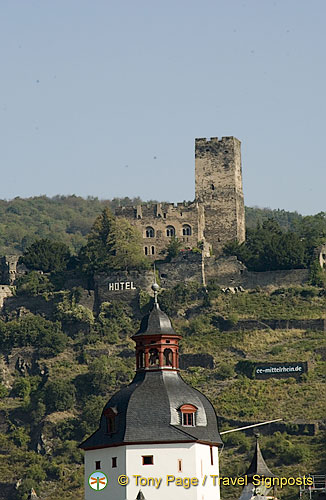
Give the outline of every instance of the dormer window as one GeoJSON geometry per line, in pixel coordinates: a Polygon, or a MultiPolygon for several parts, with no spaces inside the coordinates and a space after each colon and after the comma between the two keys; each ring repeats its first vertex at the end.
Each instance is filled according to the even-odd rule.
{"type": "Polygon", "coordinates": [[[193,405],[189,404],[183,404],[179,409],[181,413],[181,424],[184,426],[195,426],[195,416],[197,409],[197,407],[193,405]]]}
{"type": "Polygon", "coordinates": [[[104,415],[106,419],[106,432],[109,434],[115,433],[117,429],[116,428],[116,424],[117,424],[116,420],[117,412],[116,408],[106,408],[108,409],[104,410],[104,415]]]}

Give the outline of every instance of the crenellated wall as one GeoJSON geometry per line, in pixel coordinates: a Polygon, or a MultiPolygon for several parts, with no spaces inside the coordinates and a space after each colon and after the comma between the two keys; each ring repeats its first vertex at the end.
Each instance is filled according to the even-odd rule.
{"type": "Polygon", "coordinates": [[[245,235],[245,223],[242,181],[240,141],[233,137],[224,137],[220,139],[216,138],[195,140],[195,201],[186,203],[151,203],[139,205],[135,207],[118,207],[115,212],[116,216],[128,219],[139,229],[143,237],[144,254],[153,260],[163,256],[172,236],[178,238],[184,248],[194,248],[200,242],[205,256],[209,256],[211,247],[217,256],[228,241],[236,240],[240,242],[244,241],[245,235]]]}

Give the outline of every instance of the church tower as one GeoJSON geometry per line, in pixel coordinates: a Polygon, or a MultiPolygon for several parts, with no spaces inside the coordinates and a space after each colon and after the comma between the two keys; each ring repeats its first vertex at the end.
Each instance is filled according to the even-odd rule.
{"type": "Polygon", "coordinates": [[[219,475],[219,462],[218,449],[222,444],[214,408],[205,396],[185,383],[179,374],[178,361],[178,345],[180,337],[174,330],[168,317],[160,308],[157,299],[158,284],[154,284],[154,307],[142,320],[139,331],[132,337],[136,344],[136,373],[132,382],[113,396],[103,409],[98,430],[80,445],[85,451],[85,500],[93,500],[102,498],[106,500],[133,500],[137,499],[164,500],[171,498],[181,500],[220,500],[218,481],[215,486],[210,475],[219,475]],[[102,494],[90,486],[91,482],[100,484],[98,478],[101,474],[106,476],[107,482],[102,494]],[[128,476],[127,484],[122,487],[117,479],[122,475],[128,476]],[[195,478],[199,482],[195,485],[189,484],[189,478],[195,478]]]}
{"type": "Polygon", "coordinates": [[[241,243],[245,240],[245,220],[244,201],[242,183],[241,150],[241,144],[239,140],[232,137],[213,138],[209,140],[201,138],[195,140],[195,199],[204,209],[204,238],[212,245],[214,253],[218,256],[226,242],[235,240],[241,243]]]}
{"type": "Polygon", "coordinates": [[[256,433],[256,443],[255,452],[251,463],[245,475],[247,478],[247,484],[244,488],[239,499],[240,500],[277,500],[275,494],[275,488],[271,487],[268,488],[268,483],[264,482],[264,478],[271,479],[275,477],[266,464],[261,452],[258,440],[260,435],[256,433]],[[261,484],[256,484],[260,481],[259,478],[262,478],[261,484]]]}

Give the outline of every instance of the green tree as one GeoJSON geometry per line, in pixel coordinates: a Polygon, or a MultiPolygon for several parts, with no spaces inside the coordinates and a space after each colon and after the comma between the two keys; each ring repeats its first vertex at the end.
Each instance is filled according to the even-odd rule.
{"type": "Polygon", "coordinates": [[[48,381],[45,386],[44,391],[44,400],[46,405],[47,411],[51,412],[58,411],[63,411],[71,409],[75,403],[75,389],[71,382],[65,380],[59,379],[55,379],[57,380],[48,381]]]}
{"type": "Polygon", "coordinates": [[[182,245],[180,241],[176,237],[172,237],[166,249],[167,251],[167,259],[170,260],[175,257],[180,253],[180,250],[182,245]]]}
{"type": "Polygon", "coordinates": [[[54,287],[47,276],[40,273],[36,271],[32,271],[27,274],[22,276],[17,280],[16,287],[16,291],[17,295],[30,295],[35,296],[41,294],[45,292],[50,292],[54,290],[54,287]]]}
{"type": "Polygon", "coordinates": [[[40,239],[36,241],[30,246],[29,246],[20,259],[20,262],[26,265],[29,269],[40,270],[44,272],[56,272],[65,270],[71,255],[69,248],[66,244],[44,238],[46,239],[40,239]]]}
{"type": "Polygon", "coordinates": [[[227,244],[224,248],[224,254],[229,255],[235,255],[247,266],[249,270],[258,271],[267,271],[287,269],[294,269],[307,267],[309,260],[306,241],[294,232],[283,233],[279,225],[275,220],[270,219],[264,221],[261,227],[259,224],[256,229],[247,231],[246,241],[241,244],[234,242],[227,244]]]}
{"type": "Polygon", "coordinates": [[[79,256],[82,270],[87,273],[91,274],[97,271],[139,269],[149,267],[142,250],[142,239],[139,231],[130,224],[127,220],[114,217],[110,210],[107,207],[96,220],[88,237],[87,243],[80,251],[79,256]]]}

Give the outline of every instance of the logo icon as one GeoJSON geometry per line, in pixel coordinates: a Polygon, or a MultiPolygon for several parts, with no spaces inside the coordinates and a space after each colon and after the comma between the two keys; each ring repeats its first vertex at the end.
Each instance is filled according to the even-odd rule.
{"type": "Polygon", "coordinates": [[[94,471],[89,477],[89,478],[88,482],[90,487],[94,490],[99,491],[103,489],[107,486],[108,481],[107,476],[103,473],[98,471],[94,471]]]}

